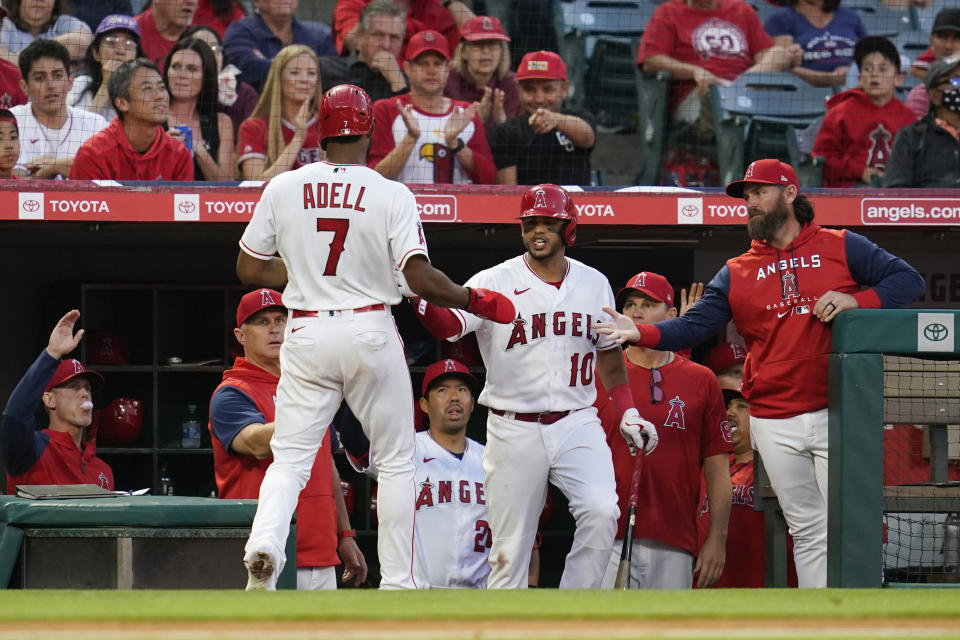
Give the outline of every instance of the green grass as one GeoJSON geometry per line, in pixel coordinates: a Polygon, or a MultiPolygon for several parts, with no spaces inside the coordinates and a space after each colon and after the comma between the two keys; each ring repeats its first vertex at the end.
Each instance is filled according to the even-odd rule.
{"type": "Polygon", "coordinates": [[[295,620],[507,620],[540,619],[573,620],[658,619],[663,620],[823,618],[855,619],[910,618],[957,618],[960,630],[960,591],[956,590],[722,590],[666,592],[642,591],[440,591],[396,592],[360,591],[251,593],[219,590],[175,591],[7,590],[0,595],[0,621],[38,621],[149,620],[154,621],[295,620]]]}

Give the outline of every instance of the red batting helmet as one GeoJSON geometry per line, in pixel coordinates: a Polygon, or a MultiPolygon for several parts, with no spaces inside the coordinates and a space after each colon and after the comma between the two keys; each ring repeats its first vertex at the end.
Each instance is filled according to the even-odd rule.
{"type": "Polygon", "coordinates": [[[128,446],[136,441],[142,428],[144,410],[140,400],[127,398],[115,398],[101,413],[97,439],[100,444],[119,446],[128,446]]]}
{"type": "Polygon", "coordinates": [[[557,218],[569,221],[563,232],[564,243],[568,246],[572,246],[576,238],[577,215],[572,199],[566,190],[555,184],[542,184],[530,188],[522,195],[520,210],[521,210],[520,219],[528,217],[540,217],[557,218]]]}
{"type": "Polygon", "coordinates": [[[321,141],[327,138],[364,135],[371,131],[374,122],[372,101],[363,89],[354,85],[343,84],[333,87],[325,93],[320,103],[321,141]]]}

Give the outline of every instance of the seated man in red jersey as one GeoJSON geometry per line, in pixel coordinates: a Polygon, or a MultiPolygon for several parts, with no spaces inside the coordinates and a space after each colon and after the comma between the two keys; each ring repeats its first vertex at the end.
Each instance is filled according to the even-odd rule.
{"type": "Polygon", "coordinates": [[[192,24],[198,7],[197,0],[153,0],[150,6],[136,17],[142,34],[141,44],[146,57],[161,67],[174,44],[178,41],[182,33],[192,24]]]}
{"type": "Polygon", "coordinates": [[[3,411],[0,443],[7,471],[7,493],[14,494],[17,485],[58,484],[94,484],[108,490],[114,490],[113,472],[107,463],[96,456],[95,438],[83,432],[91,425],[93,414],[92,391],[104,382],[100,373],[86,369],[77,359],[60,359],[75,350],[83,336],[83,329],[74,334],[73,328],[80,315],[79,311],[71,310],[60,319],[51,332],[48,343],[13,391],[3,411]],[[48,428],[39,431],[35,430],[35,413],[40,401],[49,419],[48,428]]]}
{"type": "MultiPolygon", "coordinates": [[[[267,468],[273,460],[270,442],[274,432],[275,401],[280,375],[280,350],[284,340],[288,310],[281,304],[281,293],[270,289],[259,289],[243,295],[237,309],[237,326],[233,332],[245,355],[236,358],[232,368],[224,371],[222,381],[211,398],[209,427],[214,453],[214,468],[219,497],[225,499],[256,499],[267,468]]],[[[342,558],[345,567],[343,581],[355,579],[358,586],[366,579],[367,569],[365,559],[357,546],[340,486],[340,477],[331,455],[331,430],[328,430],[314,463],[310,478],[299,497],[297,508],[297,585],[299,590],[331,590],[337,588],[336,567],[342,558]]]]}
{"type": "MultiPolygon", "coordinates": [[[[631,588],[662,589],[690,589],[698,572],[697,587],[708,587],[715,583],[723,571],[730,497],[728,458],[730,446],[721,391],[712,371],[668,351],[630,346],[623,352],[632,395],[641,416],[655,424],[659,438],[658,451],[643,459],[637,508],[641,515],[635,524],[629,584],[631,588]],[[697,517],[701,470],[707,481],[707,493],[716,511],[705,543],[698,546],[697,517]]],[[[601,586],[613,588],[620,560],[634,460],[618,430],[619,418],[608,393],[598,379],[596,403],[613,457],[620,511],[618,536],[601,586]]],[[[661,275],[643,271],[630,279],[617,295],[617,302],[623,313],[638,323],[647,324],[676,317],[673,286],[661,275]]]]}
{"type": "MultiPolygon", "coordinates": [[[[672,77],[669,110],[675,121],[691,123],[701,121],[707,130],[712,124],[710,109],[705,109],[701,120],[701,102],[711,85],[728,83],[745,72],[782,70],[789,66],[790,52],[774,45],[774,41],[764,30],[756,11],[742,0],[677,0],[660,4],[652,16],[642,37],[636,63],[645,72],[669,71],[672,77]]],[[[802,53],[796,45],[796,56],[802,53]]]]}
{"type": "Polygon", "coordinates": [[[76,153],[70,174],[70,179],[88,179],[190,181],[194,180],[192,155],[183,144],[166,133],[162,125],[166,122],[169,108],[169,95],[158,67],[144,57],[124,62],[110,77],[108,88],[111,103],[118,115],[109,126],[87,140],[76,153]]]}
{"type": "MultiPolygon", "coordinates": [[[[732,491],[726,551],[726,561],[721,578],[714,586],[720,588],[757,588],[765,586],[765,516],[763,511],[755,509],[754,466],[754,452],[751,446],[749,404],[739,391],[725,388],[721,391],[725,400],[729,432],[733,445],[729,468],[732,491]]],[[[700,545],[706,541],[711,519],[709,503],[702,488],[698,522],[700,545]]],[[[797,577],[792,555],[792,539],[789,539],[787,586],[797,587],[797,577]]]]}
{"type": "Polygon", "coordinates": [[[409,80],[410,93],[399,97],[379,100],[374,105],[375,127],[367,164],[386,178],[409,184],[469,183],[492,184],[497,176],[483,125],[478,115],[479,103],[470,104],[444,97],[443,93],[448,79],[450,56],[446,40],[437,31],[423,31],[411,38],[405,53],[404,69],[409,80]]]}

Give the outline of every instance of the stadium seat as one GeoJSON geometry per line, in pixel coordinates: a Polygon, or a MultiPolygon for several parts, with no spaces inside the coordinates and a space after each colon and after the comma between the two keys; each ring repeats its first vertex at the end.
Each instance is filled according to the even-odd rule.
{"type": "Polygon", "coordinates": [[[830,88],[811,86],[795,75],[788,73],[744,73],[729,86],[712,85],[711,93],[717,130],[718,162],[721,180],[724,184],[742,174],[746,164],[758,158],[776,157],[795,166],[801,161],[797,145],[796,129],[806,127],[826,111],[825,102],[833,94],[830,88]]]}
{"type": "Polygon", "coordinates": [[[899,32],[894,39],[896,46],[901,57],[901,66],[904,73],[908,71],[913,62],[929,48],[929,31],[911,30],[899,32]]]}
{"type": "Polygon", "coordinates": [[[757,13],[761,24],[765,25],[767,19],[780,8],[764,0],[748,0],[747,2],[757,13]]]}
{"type": "Polygon", "coordinates": [[[592,109],[601,119],[600,124],[616,130],[630,127],[630,114],[636,113],[636,104],[633,100],[633,65],[637,44],[656,5],[647,0],[557,0],[555,4],[555,19],[560,55],[567,64],[570,89],[567,103],[572,107],[592,109]]]}
{"type": "Polygon", "coordinates": [[[665,71],[654,73],[644,73],[636,68],[635,76],[638,110],[638,129],[641,139],[641,167],[636,179],[636,185],[656,185],[658,181],[660,161],[664,145],[665,133],[667,126],[667,104],[669,92],[670,73],[665,71]]]}
{"type": "Polygon", "coordinates": [[[800,185],[801,189],[814,188],[821,188],[823,183],[823,176],[824,158],[819,156],[807,156],[794,165],[800,185]]]}
{"type": "Polygon", "coordinates": [[[927,7],[919,8],[921,7],[911,6],[910,11],[913,28],[927,34],[930,34],[936,16],[939,11],[945,8],[957,6],[955,0],[933,0],[927,7]]]}
{"type": "Polygon", "coordinates": [[[894,10],[881,4],[876,0],[846,0],[842,6],[857,13],[864,25],[868,34],[885,36],[893,38],[902,31],[917,28],[912,20],[912,12],[906,10],[900,11],[894,10]]]}

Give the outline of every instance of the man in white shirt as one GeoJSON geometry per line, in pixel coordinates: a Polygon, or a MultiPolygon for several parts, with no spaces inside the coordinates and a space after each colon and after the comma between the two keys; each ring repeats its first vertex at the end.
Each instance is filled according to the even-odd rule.
{"type": "Polygon", "coordinates": [[[29,98],[29,103],[10,109],[16,117],[20,133],[21,153],[14,171],[18,176],[41,179],[68,177],[77,150],[89,138],[109,124],[103,117],[85,110],[68,107],[66,97],[73,83],[69,73],[70,56],[65,46],[53,40],[37,39],[21,52],[18,62],[22,74],[21,86],[29,98]]]}

